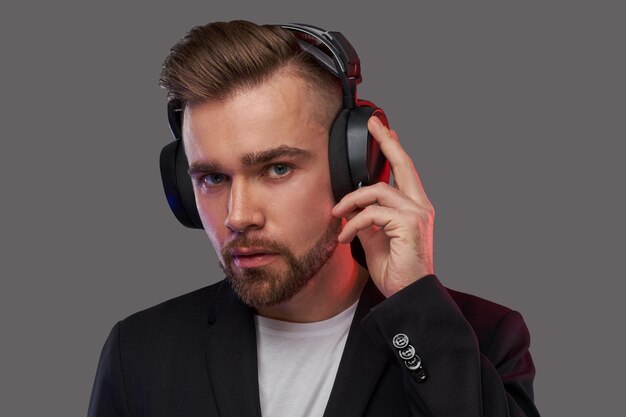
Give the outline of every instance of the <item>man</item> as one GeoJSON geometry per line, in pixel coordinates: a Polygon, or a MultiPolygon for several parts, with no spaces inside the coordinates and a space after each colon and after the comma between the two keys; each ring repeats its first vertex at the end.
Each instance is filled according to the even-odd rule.
{"type": "Polygon", "coordinates": [[[532,389],[534,369],[528,350],[529,334],[520,315],[502,306],[444,288],[433,274],[433,210],[412,163],[395,136],[375,113],[365,125],[391,165],[394,187],[382,182],[359,188],[338,199],[329,158],[329,144],[351,93],[345,78],[337,78],[309,37],[294,36],[297,30],[238,21],[196,27],[172,49],[162,71],[162,85],[168,89],[171,103],[179,103],[170,118],[182,117],[172,130],[180,130],[198,215],[227,276],[226,280],[134,315],[116,324],[103,349],[88,416],[537,416],[532,389]],[[357,237],[364,249],[366,268],[353,258],[351,244],[357,237]]]}

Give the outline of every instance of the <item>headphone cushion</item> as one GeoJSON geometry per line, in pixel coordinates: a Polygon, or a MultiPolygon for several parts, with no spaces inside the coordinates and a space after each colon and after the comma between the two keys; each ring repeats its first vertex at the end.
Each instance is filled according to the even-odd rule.
{"type": "Polygon", "coordinates": [[[188,174],[188,163],[181,140],[176,140],[162,148],[160,156],[160,167],[162,182],[168,203],[172,211],[180,222],[187,227],[202,229],[202,225],[198,211],[195,202],[195,197],[191,180],[188,174]]]}
{"type": "Polygon", "coordinates": [[[353,191],[353,183],[350,170],[348,154],[346,133],[348,117],[351,109],[342,109],[334,121],[329,133],[329,143],[328,150],[330,174],[333,194],[336,202],[339,202],[344,196],[353,191]]]}

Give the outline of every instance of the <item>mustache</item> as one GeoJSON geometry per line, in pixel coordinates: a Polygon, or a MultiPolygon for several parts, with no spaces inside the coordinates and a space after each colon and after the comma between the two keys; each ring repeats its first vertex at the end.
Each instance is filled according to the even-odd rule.
{"type": "Polygon", "coordinates": [[[227,243],[220,251],[223,259],[226,260],[231,260],[233,251],[237,249],[253,247],[255,248],[267,250],[269,252],[280,254],[289,254],[290,250],[285,245],[270,239],[259,237],[252,237],[243,235],[227,243]]]}

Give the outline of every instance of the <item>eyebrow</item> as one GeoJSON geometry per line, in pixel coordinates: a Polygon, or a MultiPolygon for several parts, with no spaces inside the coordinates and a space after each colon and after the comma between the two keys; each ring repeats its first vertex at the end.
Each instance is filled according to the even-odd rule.
{"type": "MultiPolygon", "coordinates": [[[[241,163],[245,166],[251,166],[268,163],[278,158],[287,157],[305,159],[309,159],[314,156],[312,152],[301,148],[291,147],[286,145],[282,145],[277,147],[261,151],[245,153],[240,158],[241,163]]],[[[222,172],[223,168],[217,163],[204,162],[201,161],[190,164],[188,171],[190,176],[201,173],[222,172]]]]}
{"type": "Polygon", "coordinates": [[[313,154],[309,151],[299,148],[291,147],[286,145],[282,145],[275,148],[257,152],[252,152],[242,155],[240,159],[243,165],[250,166],[267,163],[275,159],[283,157],[312,158],[313,154]]]}

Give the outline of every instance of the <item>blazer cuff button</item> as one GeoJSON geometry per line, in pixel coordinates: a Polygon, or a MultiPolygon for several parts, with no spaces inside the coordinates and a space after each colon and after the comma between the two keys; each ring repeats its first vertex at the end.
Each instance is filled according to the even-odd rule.
{"type": "Polygon", "coordinates": [[[402,349],[406,347],[409,343],[409,339],[407,335],[400,333],[398,334],[397,334],[393,337],[392,342],[393,346],[398,349],[402,349]]]}
{"type": "Polygon", "coordinates": [[[411,372],[414,378],[417,382],[425,382],[427,379],[427,375],[425,369],[421,366],[419,366],[416,370],[412,370],[411,372]]]}
{"type": "Polygon", "coordinates": [[[415,355],[410,359],[404,361],[406,366],[409,370],[414,371],[418,370],[421,366],[421,360],[419,356],[415,355]]]}

